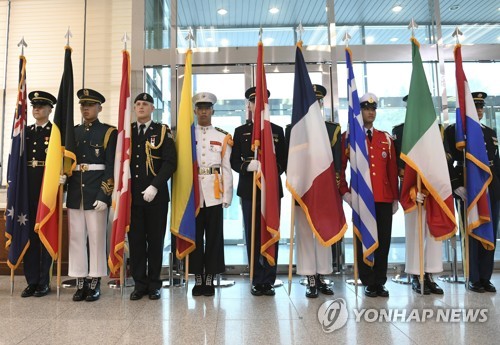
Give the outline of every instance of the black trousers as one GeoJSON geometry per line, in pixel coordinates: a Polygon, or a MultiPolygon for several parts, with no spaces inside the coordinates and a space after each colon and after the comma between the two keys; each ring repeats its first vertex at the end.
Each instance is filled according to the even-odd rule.
{"type": "Polygon", "coordinates": [[[29,285],[48,285],[50,281],[50,270],[53,262],[52,258],[41,241],[39,235],[35,233],[34,229],[30,229],[29,240],[30,240],[30,244],[24,256],[23,261],[24,273],[26,280],[29,285]]]}
{"type": "MultiPolygon", "coordinates": [[[[494,256],[495,250],[487,250],[483,246],[480,241],[472,237],[469,237],[469,281],[473,283],[479,282],[481,280],[490,280],[491,278],[494,266],[494,256]]],[[[500,202],[490,198],[491,216],[493,228],[495,249],[496,249],[496,239],[498,234],[500,207],[500,202]]],[[[462,221],[462,223],[464,218],[463,214],[464,210],[464,204],[462,200],[457,200],[461,207],[460,206],[462,221]]]]}
{"type": "MultiPolygon", "coordinates": [[[[255,235],[254,256],[254,268],[252,284],[254,285],[261,284],[269,284],[273,285],[276,279],[278,255],[278,243],[275,244],[276,251],[276,255],[275,259],[276,265],[272,266],[267,262],[267,259],[260,254],[261,241],[260,234],[260,229],[261,225],[260,218],[260,197],[256,197],[259,202],[257,202],[256,209],[255,235]]],[[[245,199],[241,199],[243,218],[244,222],[248,262],[250,263],[251,257],[251,227],[252,219],[251,221],[252,209],[252,200],[245,199]]]]}
{"type": "Polygon", "coordinates": [[[363,258],[362,246],[360,241],[356,238],[357,248],[357,256],[359,277],[363,285],[368,286],[368,285],[385,284],[387,277],[388,257],[391,239],[392,227],[392,203],[386,203],[376,202],[375,205],[377,230],[379,246],[374,253],[374,266],[370,267],[364,263],[363,258]]]}
{"type": "Polygon", "coordinates": [[[196,249],[190,255],[190,265],[189,269],[192,274],[217,274],[225,271],[224,250],[223,227],[223,210],[222,205],[216,205],[209,207],[201,207],[196,220],[196,249]]]}
{"type": "Polygon", "coordinates": [[[151,291],[162,287],[160,276],[162,264],[164,244],[164,239],[166,231],[166,227],[168,208],[168,204],[154,204],[141,206],[132,205],[131,212],[131,222],[128,234],[130,253],[130,259],[131,273],[135,283],[135,289],[142,291],[151,291]]]}

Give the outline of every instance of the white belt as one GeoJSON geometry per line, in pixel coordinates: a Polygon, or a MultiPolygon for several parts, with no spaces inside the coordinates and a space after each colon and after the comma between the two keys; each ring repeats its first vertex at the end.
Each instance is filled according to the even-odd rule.
{"type": "Polygon", "coordinates": [[[105,170],[106,167],[105,164],[77,164],[75,170],[76,171],[83,171],[81,172],[90,171],[100,171],[105,170]]]}

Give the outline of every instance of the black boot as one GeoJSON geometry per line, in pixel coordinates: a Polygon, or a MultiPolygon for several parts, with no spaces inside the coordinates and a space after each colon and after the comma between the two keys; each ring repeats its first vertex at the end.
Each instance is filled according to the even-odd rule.
{"type": "Polygon", "coordinates": [[[213,281],[214,275],[212,274],[207,274],[205,278],[205,285],[203,289],[203,295],[206,296],[211,297],[209,296],[214,296],[215,292],[215,287],[214,289],[213,281]]]}
{"type": "Polygon", "coordinates": [[[314,275],[308,275],[307,278],[308,284],[306,290],[306,297],[309,298],[317,298],[318,296],[318,289],[316,281],[316,276],[314,275]]]}
{"type": "Polygon", "coordinates": [[[101,278],[97,278],[93,277],[90,284],[89,289],[89,290],[85,299],[86,301],[90,302],[98,300],[100,297],[100,282],[101,278]]]}
{"type": "Polygon", "coordinates": [[[203,295],[203,285],[204,281],[203,280],[203,276],[200,274],[196,274],[195,277],[195,285],[192,290],[192,296],[199,296],[203,295]]]}
{"type": "MultiPolygon", "coordinates": [[[[412,275],[412,288],[417,294],[421,294],[421,286],[419,278],[421,278],[417,275],[412,275]]],[[[424,282],[424,295],[429,295],[431,292],[429,288],[425,283],[425,279],[424,282]]]]}
{"type": "Polygon", "coordinates": [[[317,281],[318,289],[322,294],[329,295],[334,295],[334,293],[331,287],[327,284],[323,275],[319,274],[317,274],[317,281]]]}
{"type": "Polygon", "coordinates": [[[73,301],[83,301],[86,297],[87,295],[88,285],[85,279],[86,278],[77,278],[76,280],[76,284],[77,290],[73,296],[73,301]]]}
{"type": "MultiPolygon", "coordinates": [[[[434,282],[433,278],[431,273],[425,273],[424,280],[425,288],[429,289],[430,293],[442,295],[445,292],[440,288],[438,284],[434,282]]],[[[424,288],[424,292],[425,294],[425,290],[424,288]]]]}

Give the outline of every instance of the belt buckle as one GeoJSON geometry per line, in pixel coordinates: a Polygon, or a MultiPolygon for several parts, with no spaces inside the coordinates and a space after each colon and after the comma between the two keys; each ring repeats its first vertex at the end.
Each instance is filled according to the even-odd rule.
{"type": "Polygon", "coordinates": [[[38,166],[38,161],[36,160],[32,160],[31,162],[31,166],[34,168],[38,166]]]}
{"type": "Polygon", "coordinates": [[[211,168],[200,168],[200,174],[205,175],[209,173],[209,169],[211,168]]]}
{"type": "Polygon", "coordinates": [[[89,170],[89,165],[87,164],[80,164],[80,170],[83,172],[85,172],[89,170]]]}

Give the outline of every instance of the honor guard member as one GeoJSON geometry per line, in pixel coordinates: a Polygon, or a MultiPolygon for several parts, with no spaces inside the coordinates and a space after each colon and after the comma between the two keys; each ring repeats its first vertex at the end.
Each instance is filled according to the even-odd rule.
{"type": "Polygon", "coordinates": [[[196,93],[193,99],[197,121],[196,131],[195,129],[197,160],[199,168],[198,175],[200,200],[199,201],[200,209],[196,219],[196,248],[190,255],[190,271],[195,274],[195,285],[192,290],[193,296],[213,296],[215,291],[213,283],[214,275],[225,272],[223,228],[223,209],[230,206],[233,194],[233,183],[230,157],[233,143],[231,135],[219,128],[211,126],[211,118],[214,113],[213,106],[217,100],[214,94],[206,92],[196,93]]]}
{"type": "MultiPolygon", "coordinates": [[[[378,240],[379,245],[374,254],[374,264],[372,268],[364,262],[361,242],[357,239],[357,255],[359,276],[365,288],[365,295],[369,297],[389,297],[389,292],[384,285],[387,280],[387,272],[388,258],[391,236],[393,214],[397,212],[399,195],[398,188],[398,172],[396,154],[392,137],[386,132],[375,129],[373,125],[376,117],[377,97],[372,93],[367,93],[360,98],[360,105],[363,119],[369,158],[371,181],[375,205],[378,240]]],[[[342,164],[340,186],[340,191],[343,199],[351,206],[351,194],[345,176],[345,170],[349,156],[349,150],[345,131],[342,136],[342,164]]]]}
{"type": "MultiPolygon", "coordinates": [[[[296,256],[297,274],[304,275],[307,277],[306,297],[311,298],[317,298],[320,292],[326,295],[334,295],[332,288],[326,282],[324,276],[332,273],[332,248],[323,246],[319,243],[312,232],[304,212],[297,202],[295,202],[295,218],[296,240],[297,249],[296,256]]],[[[326,131],[327,130],[333,157],[337,180],[337,187],[339,182],[341,165],[341,139],[340,141],[341,128],[339,124],[325,120],[326,131]]],[[[323,110],[323,100],[328,91],[321,85],[313,84],[315,94],[321,109],[323,110]]],[[[286,143],[288,149],[291,130],[291,126],[287,125],[285,132],[286,143]]]]}
{"type": "Polygon", "coordinates": [[[135,98],[134,106],[137,122],[132,123],[131,138],[131,158],[130,163],[132,180],[131,185],[132,200],[130,229],[128,233],[130,252],[130,259],[131,273],[135,283],[135,288],[130,296],[130,300],[140,300],[144,295],[148,295],[150,300],[158,300],[161,296],[162,283],[160,276],[163,258],[164,239],[166,231],[169,198],[168,182],[177,167],[177,156],[172,134],[169,127],[163,124],[152,121],[152,114],[155,108],[152,96],[147,93],[141,93],[135,98]]]}
{"type": "Polygon", "coordinates": [[[50,271],[52,264],[52,259],[45,247],[41,242],[38,234],[34,232],[35,221],[44,171],[46,156],[52,125],[49,120],[49,116],[56,101],[56,98],[48,92],[40,91],[34,91],[29,93],[28,97],[30,100],[33,108],[32,113],[35,120],[35,124],[25,128],[28,173],[29,213],[32,220],[30,224],[29,236],[30,244],[27,249],[23,259],[24,269],[24,274],[28,285],[23,291],[21,297],[28,297],[32,296],[41,297],[47,295],[50,290],[50,271]]]}
{"type": "MultiPolygon", "coordinates": [[[[486,250],[478,240],[470,236],[469,239],[469,282],[468,286],[469,290],[480,293],[489,292],[496,292],[496,288],[491,282],[491,278],[494,266],[494,250],[486,250]]],[[[496,131],[491,128],[481,124],[484,139],[492,177],[488,190],[491,214],[495,244],[498,233],[498,227],[500,208],[500,162],[498,148],[498,141],[496,131]]],[[[460,206],[462,221],[464,221],[464,203],[467,199],[467,195],[464,182],[464,165],[463,152],[456,149],[455,140],[455,123],[446,128],[445,133],[453,162],[456,162],[456,166],[450,174],[452,187],[457,202],[460,206]]],[[[485,98],[488,96],[485,92],[473,92],[472,94],[479,120],[483,119],[484,113],[485,98]]]]}
{"type": "MultiPolygon", "coordinates": [[[[418,223],[419,221],[417,208],[410,212],[405,212],[405,237],[406,257],[405,272],[412,275],[412,288],[416,293],[421,294],[421,286],[419,277],[420,271],[420,256],[419,252],[418,223]]],[[[442,253],[442,241],[436,241],[430,233],[426,221],[423,226],[424,236],[424,294],[443,294],[443,290],[439,286],[433,279],[433,274],[443,272],[442,253]]],[[[403,182],[405,163],[400,157],[402,145],[404,126],[404,122],[393,127],[392,133],[397,157],[398,167],[398,172],[401,187],[403,182]]],[[[414,201],[423,204],[428,191],[423,188],[421,193],[417,192],[416,197],[414,201]]],[[[444,130],[443,125],[439,124],[442,140],[444,137],[444,130]]],[[[403,102],[407,102],[408,94],[403,98],[403,102]]],[[[421,219],[426,219],[425,213],[421,219]]],[[[449,164],[452,161],[448,160],[449,164]]],[[[422,211],[425,212],[425,207],[422,211]]]]}
{"type": "Polygon", "coordinates": [[[69,262],[68,275],[77,278],[77,290],[73,296],[73,301],[94,301],[100,298],[100,277],[107,276],[106,236],[108,208],[111,202],[111,196],[114,186],[113,176],[115,151],[117,136],[116,128],[99,121],[98,116],[102,109],[102,105],[105,101],[105,97],[93,89],[82,89],[77,92],[80,105],[80,109],[84,122],[80,125],[75,126],[76,158],[77,164],[72,176],[68,178],[67,198],[66,203],[68,209],[69,227],[69,262]],[[86,277],[90,277],[90,284],[86,281],[86,277]]]}
{"type": "MultiPolygon", "coordinates": [[[[237,195],[240,196],[243,216],[246,240],[248,261],[250,264],[251,254],[251,240],[253,172],[258,170],[259,166],[259,161],[254,159],[254,152],[251,147],[252,141],[253,121],[247,121],[247,123],[236,128],[233,139],[234,143],[230,158],[232,169],[239,174],[239,181],[237,189],[237,195]]],[[[254,259],[254,273],[251,292],[254,296],[266,295],[271,296],[275,295],[274,285],[276,277],[276,271],[277,265],[271,266],[267,261],[260,253],[261,242],[260,237],[260,192],[257,187],[256,205],[254,259]]],[[[282,174],[286,168],[287,159],[285,141],[284,135],[282,127],[271,123],[275,151],[277,164],[278,174],[282,174]]],[[[251,87],[245,92],[245,96],[248,100],[248,106],[253,118],[255,109],[255,99],[256,87],[251,87]]],[[[283,190],[280,180],[279,185],[279,197],[283,198],[283,190]]],[[[278,243],[276,243],[276,263],[278,259],[278,243]]],[[[271,92],[267,91],[269,97],[271,92]]]]}

